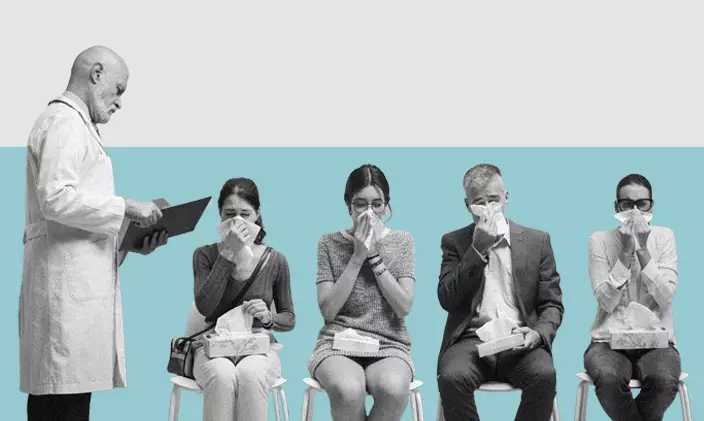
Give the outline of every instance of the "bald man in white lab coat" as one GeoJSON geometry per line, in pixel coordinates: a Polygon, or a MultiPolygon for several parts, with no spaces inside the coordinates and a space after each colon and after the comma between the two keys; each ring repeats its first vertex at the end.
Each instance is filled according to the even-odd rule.
{"type": "MultiPolygon", "coordinates": [[[[118,251],[119,241],[131,221],[145,227],[155,224],[162,216],[156,204],[135,201],[115,196],[112,163],[104,147],[96,124],[106,124],[114,112],[121,108],[121,97],[126,88],[129,72],[123,60],[109,48],[97,46],[83,51],[75,60],[66,92],[51,102],[35,123],[27,143],[26,192],[26,213],[23,272],[19,309],[21,391],[29,394],[27,406],[28,421],[88,421],[91,393],[126,386],[125,363],[120,286],[117,270],[127,253],[118,251]]],[[[133,251],[145,254],[166,243],[166,233],[161,231],[144,240],[142,249],[133,251]]]]}

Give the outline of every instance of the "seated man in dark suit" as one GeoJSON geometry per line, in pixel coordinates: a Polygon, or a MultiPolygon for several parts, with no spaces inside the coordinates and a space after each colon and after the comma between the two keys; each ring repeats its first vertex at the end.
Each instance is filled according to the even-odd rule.
{"type": "Polygon", "coordinates": [[[549,421],[552,410],[552,403],[556,393],[556,375],[552,357],[552,344],[563,317],[562,294],[549,234],[519,225],[503,217],[503,210],[508,202],[508,193],[504,187],[500,170],[494,165],[482,164],[469,169],[464,178],[465,200],[468,210],[474,205],[484,206],[491,211],[480,216],[473,214],[474,223],[443,236],[441,246],[443,253],[438,289],[440,305],[449,312],[438,362],[438,384],[446,421],[462,421],[479,420],[473,392],[483,383],[490,381],[504,381],[522,390],[521,402],[515,419],[521,421],[549,421]],[[513,332],[524,334],[525,344],[480,359],[477,348],[481,341],[475,332],[486,323],[500,318],[508,319],[518,326],[513,332]],[[501,219],[494,218],[496,212],[501,214],[501,219]]]}

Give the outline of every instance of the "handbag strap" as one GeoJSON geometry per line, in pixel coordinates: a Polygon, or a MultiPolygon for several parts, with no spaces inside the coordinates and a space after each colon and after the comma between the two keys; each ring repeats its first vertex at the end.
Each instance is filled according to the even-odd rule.
{"type": "Polygon", "coordinates": [[[268,258],[271,252],[271,247],[267,247],[258,263],[250,276],[236,297],[233,301],[235,303],[239,302],[249,289],[255,279],[258,275],[263,265],[268,258]]]}
{"type": "MultiPolygon", "coordinates": [[[[267,247],[264,252],[257,265],[253,271],[251,275],[247,280],[233,302],[238,303],[249,289],[255,279],[258,275],[263,265],[267,260],[272,251],[271,247],[267,247]]],[[[186,338],[187,341],[192,340],[199,335],[215,327],[217,323],[212,323],[211,325],[204,329],[186,338]]]]}

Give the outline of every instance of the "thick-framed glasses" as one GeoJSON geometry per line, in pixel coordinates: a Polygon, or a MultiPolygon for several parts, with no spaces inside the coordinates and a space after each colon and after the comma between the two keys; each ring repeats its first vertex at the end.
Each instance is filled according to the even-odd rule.
{"type": "Polygon", "coordinates": [[[636,200],[626,199],[619,199],[617,202],[617,207],[620,212],[626,211],[632,209],[636,207],[641,211],[645,212],[651,210],[654,203],[653,199],[640,199],[636,200]]]}
{"type": "Polygon", "coordinates": [[[366,211],[370,208],[376,213],[381,214],[386,210],[386,203],[380,200],[376,200],[369,203],[363,200],[356,200],[352,202],[352,207],[354,211],[358,213],[362,213],[366,211]]]}

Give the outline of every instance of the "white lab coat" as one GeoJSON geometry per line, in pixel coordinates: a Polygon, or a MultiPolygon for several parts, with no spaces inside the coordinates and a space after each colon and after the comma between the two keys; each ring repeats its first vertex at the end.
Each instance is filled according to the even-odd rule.
{"type": "Polygon", "coordinates": [[[20,357],[21,392],[40,395],[92,392],[126,386],[125,359],[120,287],[117,271],[117,241],[128,220],[124,218],[125,200],[115,195],[112,164],[104,149],[98,132],[91,122],[86,105],[76,96],[68,92],[56,99],[66,103],[50,103],[33,127],[27,144],[26,191],[26,215],[23,270],[19,309],[20,357]]]}

